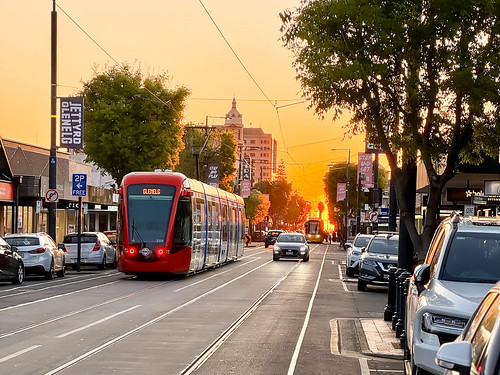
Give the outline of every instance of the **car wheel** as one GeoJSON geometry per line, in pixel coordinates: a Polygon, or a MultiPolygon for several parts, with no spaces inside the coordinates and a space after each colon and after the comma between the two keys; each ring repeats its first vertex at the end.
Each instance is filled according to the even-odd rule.
{"type": "Polygon", "coordinates": [[[358,279],[357,288],[360,291],[365,291],[366,289],[366,287],[367,283],[365,281],[358,279]]]}
{"type": "Polygon", "coordinates": [[[57,276],[60,277],[64,277],[65,275],[65,266],[63,263],[62,269],[58,271],[57,272],[57,276]]]}
{"type": "Polygon", "coordinates": [[[105,270],[106,268],[106,257],[104,254],[103,259],[101,265],[98,267],[102,270],[105,270]]]}
{"type": "Polygon", "coordinates": [[[349,277],[354,277],[354,270],[352,268],[348,267],[346,269],[346,275],[349,277]]]}
{"type": "Polygon", "coordinates": [[[115,254],[114,260],[111,265],[111,268],[116,269],[117,267],[117,255],[115,254]]]}
{"type": "Polygon", "coordinates": [[[308,262],[309,260],[309,255],[307,255],[304,259],[303,257],[303,262],[308,262]]]}
{"type": "Polygon", "coordinates": [[[22,284],[22,283],[24,279],[24,268],[22,264],[20,263],[19,262],[17,269],[16,277],[12,280],[12,284],[22,284]]]}
{"type": "Polygon", "coordinates": [[[50,280],[54,279],[55,275],[54,262],[52,259],[51,264],[49,270],[50,271],[45,272],[45,279],[50,280]]]}
{"type": "Polygon", "coordinates": [[[269,246],[267,242],[265,242],[265,248],[269,248],[267,247],[269,246]]]}
{"type": "Polygon", "coordinates": [[[280,257],[279,259],[279,256],[273,256],[273,261],[279,261],[280,257]]]}

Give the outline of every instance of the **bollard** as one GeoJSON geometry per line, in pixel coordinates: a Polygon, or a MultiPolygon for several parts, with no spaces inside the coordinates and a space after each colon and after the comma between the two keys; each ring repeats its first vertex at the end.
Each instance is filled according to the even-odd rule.
{"type": "Polygon", "coordinates": [[[395,311],[396,297],[396,275],[397,267],[391,266],[388,270],[389,279],[388,290],[388,296],[387,303],[384,310],[384,321],[391,321],[393,315],[395,311]]]}
{"type": "MultiPolygon", "coordinates": [[[[410,273],[407,273],[407,277],[404,282],[404,287],[403,291],[404,297],[404,302],[403,300],[404,307],[402,316],[401,321],[402,319],[402,329],[400,337],[400,348],[406,351],[406,320],[405,322],[406,316],[406,304],[410,281],[411,275],[410,273]]],[[[397,333],[397,328],[396,330],[396,335],[397,333]]]]}
{"type": "Polygon", "coordinates": [[[407,279],[409,283],[410,273],[406,271],[402,272],[399,277],[400,287],[400,306],[399,317],[395,327],[396,337],[400,339],[403,329],[404,331],[405,319],[406,299],[408,288],[405,288],[407,279]]]}
{"type": "Polygon", "coordinates": [[[400,310],[400,289],[399,276],[406,270],[402,268],[398,268],[395,274],[396,278],[396,290],[395,297],[396,295],[395,311],[392,317],[392,330],[394,331],[396,328],[396,324],[399,318],[400,310]]]}

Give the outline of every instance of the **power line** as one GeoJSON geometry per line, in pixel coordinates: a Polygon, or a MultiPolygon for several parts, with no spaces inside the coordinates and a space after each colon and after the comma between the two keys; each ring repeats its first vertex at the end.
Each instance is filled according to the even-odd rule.
{"type": "MultiPolygon", "coordinates": [[[[81,26],[58,4],[55,5],[76,25],[93,43],[97,46],[118,66],[123,70],[125,70],[125,67],[120,63],[109,53],[81,26]]],[[[166,102],[164,101],[160,98],[154,93],[145,86],[143,88],[161,103],[168,107],[172,107],[171,106],[170,100],[166,102]]]]}

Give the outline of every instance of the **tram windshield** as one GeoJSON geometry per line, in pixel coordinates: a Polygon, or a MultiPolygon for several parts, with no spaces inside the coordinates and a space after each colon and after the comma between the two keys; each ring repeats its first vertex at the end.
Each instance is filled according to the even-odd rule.
{"type": "Polygon", "coordinates": [[[139,185],[132,185],[127,188],[127,203],[129,243],[164,243],[166,236],[176,190],[175,186],[155,184],[141,184],[139,185]]]}
{"type": "Polygon", "coordinates": [[[319,234],[321,233],[320,222],[318,221],[308,221],[307,223],[306,221],[305,228],[306,234],[319,234]]]}

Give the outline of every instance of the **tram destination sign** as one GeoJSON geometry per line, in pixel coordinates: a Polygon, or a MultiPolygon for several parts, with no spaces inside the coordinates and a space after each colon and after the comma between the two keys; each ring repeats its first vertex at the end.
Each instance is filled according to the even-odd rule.
{"type": "Polygon", "coordinates": [[[84,106],[83,97],[62,97],[60,100],[60,147],[64,147],[70,149],[83,149],[84,106]]]}

